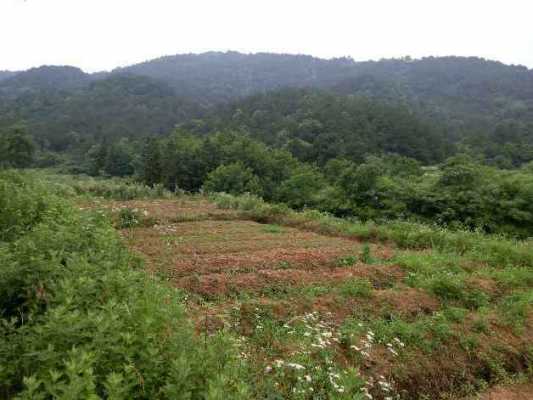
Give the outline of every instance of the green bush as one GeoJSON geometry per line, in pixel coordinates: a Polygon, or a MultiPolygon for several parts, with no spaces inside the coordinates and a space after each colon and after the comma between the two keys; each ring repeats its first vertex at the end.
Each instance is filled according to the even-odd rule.
{"type": "Polygon", "coordinates": [[[130,178],[95,178],[83,175],[71,176],[73,175],[58,174],[46,172],[35,172],[34,170],[33,175],[39,176],[42,180],[46,180],[53,188],[54,192],[67,192],[71,196],[89,196],[102,197],[108,199],[127,201],[128,200],[150,198],[171,198],[176,194],[165,189],[163,185],[157,184],[150,186],[137,182],[130,178]]]}
{"type": "Polygon", "coordinates": [[[34,204],[37,197],[47,207],[33,207],[29,217],[13,203],[10,209],[24,217],[4,220],[0,232],[8,240],[0,245],[0,398],[41,399],[57,398],[86,399],[108,398],[113,399],[209,399],[224,396],[246,399],[250,397],[246,377],[246,366],[238,359],[236,345],[230,338],[222,334],[210,337],[197,338],[186,317],[179,292],[149,277],[136,267],[138,261],[129,254],[106,218],[98,213],[79,211],[56,199],[36,182],[29,182],[24,176],[13,173],[2,176],[0,183],[4,189],[0,194],[0,202],[5,205],[14,190],[21,199],[20,207],[34,204]],[[14,229],[28,220],[32,220],[31,229],[14,229]],[[7,235],[13,231],[19,235],[7,235]]]}
{"type": "Polygon", "coordinates": [[[140,226],[145,227],[149,227],[154,225],[158,222],[155,218],[148,216],[146,211],[142,212],[134,207],[134,209],[128,208],[121,208],[118,214],[118,220],[116,223],[116,227],[119,229],[123,229],[132,228],[140,226]]]}
{"type": "Polygon", "coordinates": [[[12,240],[29,231],[42,220],[46,214],[61,213],[61,207],[56,197],[44,195],[45,191],[45,186],[31,178],[28,174],[11,171],[0,172],[0,242],[12,240]]]}
{"type": "Polygon", "coordinates": [[[259,179],[250,168],[246,167],[241,163],[233,163],[226,165],[222,165],[217,168],[208,175],[203,187],[204,191],[212,193],[217,192],[222,192],[236,195],[237,194],[251,193],[254,194],[261,194],[262,190],[259,179]]]}

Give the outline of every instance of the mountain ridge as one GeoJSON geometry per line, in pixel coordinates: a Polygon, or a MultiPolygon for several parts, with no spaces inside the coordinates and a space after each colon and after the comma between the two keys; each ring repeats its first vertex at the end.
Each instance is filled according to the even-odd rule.
{"type": "MultiPolygon", "coordinates": [[[[52,148],[61,149],[62,137],[72,137],[72,132],[84,136],[115,138],[159,134],[170,131],[177,124],[187,123],[200,126],[196,121],[207,110],[216,112],[221,106],[238,107],[240,101],[258,95],[272,93],[289,88],[322,90],[341,97],[354,96],[370,98],[375,102],[401,106],[403,112],[414,113],[425,121],[430,121],[452,143],[464,142],[469,146],[494,141],[498,135],[498,145],[513,140],[513,149],[522,145],[521,138],[530,144],[533,130],[533,71],[523,66],[514,66],[477,57],[428,57],[416,60],[408,58],[358,62],[350,58],[321,59],[314,56],[265,53],[247,54],[236,52],[208,52],[199,54],[181,54],[161,57],[111,71],[89,74],[76,67],[64,66],[44,66],[11,74],[0,81],[0,130],[21,121],[26,122],[31,132],[40,140],[56,143],[52,148]]],[[[255,111],[263,110],[250,110],[251,122],[255,111]]],[[[364,134],[354,130],[353,135],[364,134]]]]}

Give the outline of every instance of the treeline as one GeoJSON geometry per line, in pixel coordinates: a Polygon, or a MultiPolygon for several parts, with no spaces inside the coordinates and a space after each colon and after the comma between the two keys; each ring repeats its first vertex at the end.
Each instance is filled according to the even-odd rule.
{"type": "Polygon", "coordinates": [[[248,136],[235,133],[219,133],[202,137],[180,130],[167,137],[149,138],[144,143],[120,141],[111,146],[101,145],[91,151],[88,167],[93,174],[126,176],[133,175],[148,185],[161,184],[171,190],[222,192],[234,194],[251,193],[263,197],[266,201],[284,203],[295,209],[313,208],[329,212],[335,215],[379,222],[399,219],[433,223],[453,228],[479,229],[489,233],[502,233],[520,237],[531,237],[533,230],[533,167],[531,163],[514,170],[505,170],[485,165],[465,154],[448,158],[437,166],[426,167],[415,159],[395,154],[367,157],[360,162],[341,157],[332,158],[320,166],[299,160],[286,149],[272,148],[248,136]]]}
{"type": "Polygon", "coordinates": [[[326,211],[338,216],[349,216],[364,220],[407,219],[525,237],[533,236],[533,196],[530,149],[526,146],[504,144],[500,149],[520,158],[520,162],[502,158],[502,163],[491,165],[482,154],[465,145],[452,148],[422,121],[399,108],[355,97],[341,99],[325,93],[295,90],[267,96],[269,100],[263,105],[263,96],[257,98],[258,105],[242,108],[231,118],[206,119],[176,130],[174,134],[153,136],[146,139],[105,139],[80,142],[62,153],[49,153],[36,145],[23,126],[0,132],[0,165],[10,167],[46,167],[58,165],[69,173],[124,177],[132,176],[149,185],[160,184],[170,190],[222,192],[237,194],[248,192],[256,194],[268,201],[285,203],[296,209],[311,207],[326,211]],[[283,116],[278,110],[290,110],[283,116]],[[277,133],[268,137],[268,131],[277,133]]]}

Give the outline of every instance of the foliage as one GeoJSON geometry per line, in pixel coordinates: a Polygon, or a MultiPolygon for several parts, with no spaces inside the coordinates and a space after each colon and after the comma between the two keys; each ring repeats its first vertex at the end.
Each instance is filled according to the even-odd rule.
{"type": "Polygon", "coordinates": [[[13,193],[17,193],[18,208],[1,209],[2,220],[0,250],[1,267],[0,294],[0,397],[25,399],[66,398],[175,398],[185,396],[192,399],[220,398],[221,393],[236,398],[249,398],[244,368],[240,367],[234,349],[235,344],[223,335],[199,339],[195,335],[185,316],[179,293],[135,269],[136,260],[125,250],[106,218],[97,213],[75,210],[45,189],[44,185],[24,175],[11,173],[0,176],[1,186],[10,190],[1,193],[0,198],[4,204],[13,193]],[[6,221],[4,214],[8,211],[20,217],[6,221]],[[44,205],[30,213],[32,205],[38,202],[44,205]],[[31,213],[32,224],[26,223],[31,213]],[[16,237],[9,232],[20,232],[16,237]]]}
{"type": "Polygon", "coordinates": [[[406,59],[361,63],[348,59],[322,60],[311,57],[267,54],[245,55],[231,52],[166,57],[112,72],[90,75],[71,67],[41,67],[11,75],[0,81],[0,164],[7,166],[61,166],[62,170],[73,174],[130,177],[151,187],[162,185],[168,190],[195,192],[209,186],[208,177],[238,163],[255,177],[251,188],[236,188],[236,179],[251,177],[235,174],[231,190],[251,190],[268,201],[282,202],[296,209],[311,207],[340,216],[381,223],[396,220],[430,223],[457,230],[467,229],[527,238],[533,230],[531,168],[533,145],[530,82],[530,70],[474,58],[445,57],[416,60],[406,59]]]}
{"type": "Polygon", "coordinates": [[[207,192],[223,192],[236,195],[245,193],[260,194],[261,190],[258,177],[254,175],[251,169],[246,167],[240,163],[234,163],[226,165],[222,165],[210,173],[208,175],[202,188],[207,192]]]}
{"type": "Polygon", "coordinates": [[[16,73],[0,72],[0,130],[24,121],[35,141],[44,150],[83,154],[103,140],[110,143],[120,139],[167,133],[177,124],[184,124],[190,130],[202,135],[220,130],[247,130],[266,143],[284,147],[300,160],[324,162],[339,155],[360,161],[369,154],[397,153],[427,162],[437,161],[454,152],[454,147],[485,158],[487,163],[504,168],[515,167],[533,160],[531,71],[523,67],[506,65],[473,57],[430,57],[419,60],[393,59],[374,62],[356,62],[348,58],[325,60],[302,55],[221,53],[210,52],[205,54],[168,56],[106,73],[87,74],[75,67],[44,66],[16,73]],[[285,88],[307,89],[302,91],[285,88]]]}
{"type": "MultiPolygon", "coordinates": [[[[283,206],[268,204],[261,199],[251,195],[237,196],[226,194],[217,194],[211,197],[221,208],[227,208],[239,210],[247,217],[261,222],[276,223],[281,225],[298,226],[328,234],[358,238],[366,240],[393,241],[401,248],[414,249],[432,249],[444,252],[453,252],[493,266],[533,266],[533,256],[532,245],[530,241],[518,241],[500,236],[462,230],[451,231],[441,227],[401,221],[393,221],[379,225],[371,222],[366,223],[337,218],[328,214],[312,210],[301,212],[296,212],[283,206]]],[[[370,252],[362,255],[370,259],[370,252]]]]}
{"type": "Polygon", "coordinates": [[[206,119],[207,127],[212,130],[229,130],[249,132],[252,137],[274,146],[288,149],[294,156],[302,161],[317,162],[322,165],[332,158],[341,157],[361,162],[369,154],[379,154],[393,153],[417,159],[426,163],[439,161],[449,152],[448,145],[438,127],[430,125],[410,113],[406,107],[399,105],[392,105],[358,96],[342,96],[322,91],[299,89],[286,89],[271,93],[254,96],[241,101],[229,108],[214,112],[212,117],[206,119]]]}
{"type": "Polygon", "coordinates": [[[31,166],[35,151],[35,146],[32,140],[23,127],[15,126],[6,133],[0,132],[0,167],[9,167],[22,168],[31,166]]]}
{"type": "Polygon", "coordinates": [[[53,185],[55,190],[60,190],[64,192],[63,195],[67,197],[76,195],[83,196],[100,197],[108,199],[123,200],[128,200],[148,198],[172,198],[176,193],[168,191],[160,184],[156,184],[151,187],[135,181],[130,178],[97,178],[81,175],[69,175],[46,172],[38,175],[44,180],[48,180],[49,184],[53,185]]]}

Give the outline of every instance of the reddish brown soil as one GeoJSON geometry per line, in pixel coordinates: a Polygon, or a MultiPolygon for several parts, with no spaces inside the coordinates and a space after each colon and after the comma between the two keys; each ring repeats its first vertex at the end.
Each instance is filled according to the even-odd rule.
{"type": "MultiPolygon", "coordinates": [[[[395,267],[369,266],[360,263],[350,267],[338,267],[340,260],[345,257],[358,256],[361,252],[361,245],[353,240],[325,236],[293,228],[265,225],[250,221],[209,219],[176,223],[169,222],[169,216],[184,206],[173,206],[167,202],[164,210],[147,209],[160,218],[166,218],[167,224],[159,223],[152,227],[123,230],[122,234],[133,249],[144,256],[150,270],[163,272],[178,285],[203,295],[219,295],[242,290],[257,291],[267,286],[280,285],[298,285],[322,282],[333,282],[352,277],[369,277],[376,287],[390,284],[386,281],[403,276],[401,270],[395,267]]],[[[385,246],[373,244],[370,251],[375,258],[389,259],[394,251],[385,246]]],[[[128,202],[129,207],[141,207],[141,202],[128,202]]],[[[203,209],[210,210],[209,205],[202,205],[203,209]]],[[[117,208],[124,203],[113,205],[117,208]]]]}
{"type": "Polygon", "coordinates": [[[508,386],[499,386],[492,389],[483,394],[477,398],[471,399],[472,400],[476,399],[477,400],[529,400],[533,399],[533,383],[527,384],[520,384],[508,386]]]}
{"type": "Polygon", "coordinates": [[[257,269],[253,272],[231,273],[213,273],[201,275],[190,275],[176,281],[178,285],[191,291],[205,295],[223,294],[231,292],[237,293],[244,290],[252,292],[261,290],[267,287],[272,288],[277,286],[281,288],[285,287],[304,286],[315,284],[333,284],[346,281],[351,278],[368,278],[372,281],[372,277],[382,275],[384,270],[390,269],[391,274],[398,273],[397,267],[389,266],[355,266],[348,268],[318,268],[309,270],[301,269],[257,269]]]}
{"type": "Polygon", "coordinates": [[[376,296],[386,305],[403,315],[414,317],[425,314],[430,314],[436,311],[440,308],[440,303],[436,298],[419,289],[406,287],[402,287],[395,290],[377,291],[376,296]]]}

